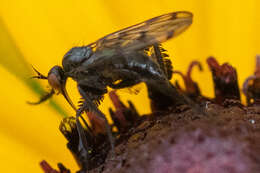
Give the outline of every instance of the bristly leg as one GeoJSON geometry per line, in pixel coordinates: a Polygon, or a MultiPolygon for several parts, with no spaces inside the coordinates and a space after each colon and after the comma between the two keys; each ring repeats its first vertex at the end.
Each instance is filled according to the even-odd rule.
{"type": "Polygon", "coordinates": [[[67,117],[62,120],[62,121],[59,128],[62,133],[68,141],[67,146],[67,147],[71,152],[76,160],[81,170],[88,170],[92,165],[89,164],[89,152],[91,151],[94,139],[94,137],[89,130],[84,130],[82,126],[79,121],[75,120],[77,119],[73,117],[67,117]]]}
{"type": "Polygon", "coordinates": [[[256,58],[256,65],[254,74],[248,77],[245,81],[243,85],[243,93],[245,94],[247,102],[247,105],[251,105],[255,104],[259,105],[260,103],[260,55],[257,55],[256,58]]]}
{"type": "MultiPolygon", "coordinates": [[[[102,135],[106,134],[105,124],[105,120],[102,118],[98,116],[93,112],[91,112],[86,109],[85,108],[85,113],[86,113],[91,125],[91,129],[88,125],[84,118],[81,115],[81,118],[84,123],[93,134],[97,136],[97,135],[102,134],[102,135]]],[[[84,102],[84,100],[82,97],[81,100],[79,102],[79,107],[82,107],[84,102]]],[[[99,105],[101,100],[103,100],[103,98],[102,98],[99,100],[94,102],[94,104],[98,106],[99,105]]]]}
{"type": "Polygon", "coordinates": [[[156,58],[158,63],[160,67],[164,72],[167,76],[164,64],[163,59],[162,53],[160,49],[159,44],[155,44],[154,46],[153,44],[153,53],[156,58]]]}
{"type": "Polygon", "coordinates": [[[154,56],[156,59],[160,67],[163,71],[168,80],[170,80],[172,77],[173,67],[170,59],[168,57],[170,56],[166,53],[168,52],[163,48],[161,44],[157,44],[153,45],[153,46],[151,50],[151,56],[154,56]]]}
{"type": "MultiPolygon", "coordinates": [[[[205,114],[205,111],[203,110],[188,97],[178,92],[177,88],[171,84],[169,80],[172,78],[173,70],[172,64],[170,60],[169,58],[168,60],[169,55],[167,54],[165,49],[159,44],[160,45],[154,45],[151,54],[151,56],[155,57],[161,69],[164,73],[165,77],[165,79],[159,80],[161,79],[155,80],[157,81],[151,80],[146,82],[148,90],[148,94],[151,101],[151,106],[152,112],[161,111],[161,110],[166,111],[169,107],[174,106],[174,107],[185,104],[190,105],[193,109],[195,111],[201,114],[205,114]]],[[[201,68],[200,64],[197,62],[193,62],[187,72],[189,76],[194,65],[198,65],[201,68]]]]}
{"type": "Polygon", "coordinates": [[[87,105],[85,107],[84,105],[84,110],[89,111],[87,112],[92,112],[96,115],[103,119],[104,119],[105,123],[105,127],[107,132],[108,138],[111,145],[112,155],[114,155],[114,146],[115,146],[114,142],[114,138],[112,134],[112,131],[107,120],[105,116],[97,107],[89,98],[91,97],[88,97],[87,92],[84,91],[80,86],[81,85],[78,85],[78,89],[80,93],[84,100],[84,103],[82,103],[87,105]]]}
{"type": "Polygon", "coordinates": [[[166,110],[171,106],[177,106],[185,103],[185,100],[177,90],[169,81],[171,79],[172,75],[172,65],[170,60],[165,58],[170,57],[164,52],[167,51],[160,46],[162,45],[154,44],[151,50],[151,56],[155,58],[158,63],[160,68],[164,73],[165,77],[164,79],[148,80],[145,83],[147,84],[148,94],[151,101],[151,108],[153,112],[164,110],[166,110]]]}
{"type": "Polygon", "coordinates": [[[215,98],[215,102],[219,104],[223,104],[226,99],[228,100],[228,99],[240,101],[240,94],[238,84],[237,74],[236,69],[227,63],[220,65],[219,64],[214,57],[209,57],[207,60],[208,65],[212,73],[213,80],[214,82],[215,98]]]}
{"type": "Polygon", "coordinates": [[[86,164],[82,165],[82,170],[88,170],[89,164],[89,155],[88,150],[89,152],[88,142],[84,132],[84,130],[79,120],[79,117],[81,117],[81,115],[85,109],[85,106],[87,106],[83,103],[82,107],[77,110],[76,117],[76,126],[78,131],[79,139],[78,151],[80,152],[83,157],[84,155],[84,163],[86,164]]]}
{"type": "Polygon", "coordinates": [[[59,128],[62,133],[67,140],[68,141],[67,146],[67,147],[73,155],[79,166],[82,172],[86,172],[84,171],[89,170],[99,167],[104,162],[110,149],[110,147],[109,142],[108,142],[104,140],[105,136],[99,135],[95,135],[92,131],[91,129],[87,128],[87,126],[83,127],[83,124],[82,126],[78,120],[78,124],[75,117],[67,117],[62,120],[62,121],[59,128]],[[88,145],[83,145],[83,143],[87,144],[88,145]]]}

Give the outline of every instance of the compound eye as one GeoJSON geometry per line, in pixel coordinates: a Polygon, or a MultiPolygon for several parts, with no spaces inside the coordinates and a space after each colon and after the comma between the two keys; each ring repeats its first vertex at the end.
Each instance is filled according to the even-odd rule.
{"type": "Polygon", "coordinates": [[[60,76],[57,76],[57,74],[51,73],[48,75],[48,82],[53,89],[60,91],[62,88],[62,82],[60,76]]]}
{"type": "Polygon", "coordinates": [[[59,91],[63,90],[64,86],[65,88],[65,83],[66,79],[63,71],[61,67],[59,66],[55,66],[49,71],[48,76],[48,82],[52,88],[59,91]]]}
{"type": "Polygon", "coordinates": [[[50,85],[54,90],[58,90],[58,93],[60,93],[64,96],[67,101],[72,107],[75,110],[77,110],[75,106],[69,97],[66,90],[65,86],[67,78],[61,66],[55,66],[49,71],[48,76],[48,81],[50,85]]]}

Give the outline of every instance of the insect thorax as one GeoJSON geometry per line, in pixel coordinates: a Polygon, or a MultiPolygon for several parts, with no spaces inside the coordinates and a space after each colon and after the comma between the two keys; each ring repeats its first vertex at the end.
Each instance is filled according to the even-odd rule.
{"type": "Polygon", "coordinates": [[[92,55],[92,49],[89,47],[75,47],[71,49],[64,55],[62,62],[63,67],[65,72],[67,73],[71,71],[75,68],[79,66],[92,55]]]}

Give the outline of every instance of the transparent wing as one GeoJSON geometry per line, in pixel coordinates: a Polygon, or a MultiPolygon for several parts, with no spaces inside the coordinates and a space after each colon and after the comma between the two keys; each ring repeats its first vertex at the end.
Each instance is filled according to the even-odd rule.
{"type": "Polygon", "coordinates": [[[130,51],[143,49],[157,43],[163,42],[169,39],[178,35],[187,29],[191,25],[193,16],[191,12],[180,11],[179,12],[175,12],[162,15],[148,20],[132,26],[126,28],[110,34],[104,37],[89,45],[96,52],[102,51],[106,49],[120,49],[126,53],[130,51]]]}

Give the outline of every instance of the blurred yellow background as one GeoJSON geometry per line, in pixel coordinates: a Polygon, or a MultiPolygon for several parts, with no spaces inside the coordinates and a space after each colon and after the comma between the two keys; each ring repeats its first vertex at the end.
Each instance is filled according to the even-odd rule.
{"type": "MultiPolygon", "coordinates": [[[[0,168],[2,172],[42,172],[38,164],[44,158],[53,165],[60,161],[74,171],[78,168],[76,164],[66,147],[66,141],[59,131],[58,127],[62,116],[66,114],[60,109],[59,113],[52,108],[48,102],[38,106],[29,106],[25,101],[35,101],[40,97],[31,90],[40,91],[39,87],[29,87],[36,84],[27,80],[32,74],[30,63],[43,74],[47,74],[49,69],[56,64],[60,65],[63,56],[71,47],[85,45],[94,41],[107,34],[145,20],[168,12],[185,10],[194,13],[193,23],[187,31],[178,37],[163,44],[169,52],[175,69],[185,71],[190,61],[196,59],[203,62],[204,72],[194,71],[193,76],[194,80],[199,82],[203,95],[213,96],[213,89],[211,75],[205,62],[206,58],[211,55],[215,56],[220,63],[228,62],[237,68],[240,87],[246,77],[253,73],[256,54],[260,52],[260,16],[257,12],[260,8],[260,0],[231,0],[227,1],[221,0],[185,0],[181,1],[173,0],[151,0],[147,1],[133,0],[97,0],[93,1],[85,0],[59,0],[55,1],[51,0],[40,1],[28,0],[0,0],[0,67],[1,81],[0,92],[1,96],[0,143],[0,168]]],[[[144,88],[138,96],[130,96],[125,92],[120,93],[122,100],[132,99],[141,113],[149,113],[148,99],[144,88]]],[[[73,111],[61,96],[54,96],[52,106],[57,102],[70,115],[74,115],[73,111]]],[[[75,83],[70,80],[67,87],[69,93],[75,104],[79,96],[75,88],[75,83]]],[[[102,110],[107,114],[107,108],[111,105],[107,98],[101,106],[102,110]]],[[[46,81],[39,81],[45,90],[48,90],[46,81]]]]}

